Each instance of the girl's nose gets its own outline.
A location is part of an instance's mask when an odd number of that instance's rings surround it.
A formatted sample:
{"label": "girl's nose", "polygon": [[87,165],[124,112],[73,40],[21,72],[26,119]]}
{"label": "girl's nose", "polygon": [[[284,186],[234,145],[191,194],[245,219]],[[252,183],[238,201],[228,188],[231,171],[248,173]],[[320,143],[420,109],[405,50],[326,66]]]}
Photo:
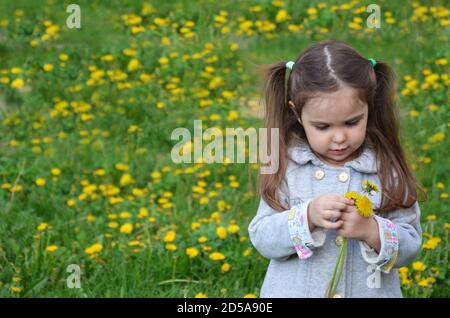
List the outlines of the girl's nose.
{"label": "girl's nose", "polygon": [[344,142],[345,140],[345,134],[340,132],[339,132],[335,134],[334,134],[333,138],[333,142],[338,143],[336,144],[340,144]]}

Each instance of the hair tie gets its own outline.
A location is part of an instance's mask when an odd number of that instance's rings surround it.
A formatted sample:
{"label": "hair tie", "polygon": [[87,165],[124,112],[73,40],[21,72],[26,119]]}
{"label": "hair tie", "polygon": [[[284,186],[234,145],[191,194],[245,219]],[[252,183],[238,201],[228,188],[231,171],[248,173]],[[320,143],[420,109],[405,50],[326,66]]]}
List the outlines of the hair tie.
{"label": "hair tie", "polygon": [[378,63],[377,62],[375,59],[371,58],[367,59],[371,62],[373,68],[374,67],[376,67],[374,66]]}
{"label": "hair tie", "polygon": [[296,62],[290,61],[286,63],[286,68],[289,68],[287,69],[292,70],[295,63]]}
{"label": "hair tie", "polygon": [[295,63],[296,62],[290,61],[286,63],[285,66],[286,67],[288,71],[286,71],[284,81],[284,100],[286,107],[288,103],[287,96],[288,84],[288,80],[290,73],[291,70],[292,72],[293,67]]}

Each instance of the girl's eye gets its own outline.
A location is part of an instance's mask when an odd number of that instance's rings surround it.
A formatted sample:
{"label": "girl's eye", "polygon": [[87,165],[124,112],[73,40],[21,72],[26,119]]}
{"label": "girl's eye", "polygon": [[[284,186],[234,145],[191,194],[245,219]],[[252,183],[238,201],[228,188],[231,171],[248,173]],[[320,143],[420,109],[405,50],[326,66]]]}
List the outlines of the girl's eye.
{"label": "girl's eye", "polygon": [[349,126],[353,126],[357,125],[359,121],[355,121],[355,122],[348,123]]}
{"label": "girl's eye", "polygon": [[[327,129],[329,127],[327,126],[315,126],[315,128],[322,131]],[[354,126],[358,124],[359,120],[358,121],[350,122],[352,123],[347,123],[347,125],[352,126]]]}

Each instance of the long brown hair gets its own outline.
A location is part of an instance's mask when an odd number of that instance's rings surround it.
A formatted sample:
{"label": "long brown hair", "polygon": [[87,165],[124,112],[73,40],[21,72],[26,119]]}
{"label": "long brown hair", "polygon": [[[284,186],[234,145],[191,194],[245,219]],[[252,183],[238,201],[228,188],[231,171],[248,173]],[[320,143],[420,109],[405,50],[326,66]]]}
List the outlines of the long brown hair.
{"label": "long brown hair", "polygon": [[[279,128],[279,168],[275,174],[260,174],[258,182],[260,195],[274,210],[281,211],[288,209],[280,200],[279,192],[283,184],[288,162],[288,147],[297,142],[307,142],[305,131],[298,121],[295,113],[301,116],[302,109],[308,99],[318,93],[333,92],[346,85],[357,90],[360,99],[368,104],[368,118],[365,141],[374,149],[379,166],[378,175],[381,183],[382,195],[379,212],[389,212],[398,208],[411,207],[417,199],[416,188],[423,189],[412,172],[401,145],[399,127],[399,114],[395,96],[396,89],[393,71],[384,61],[376,60],[375,66],[350,46],[341,41],[332,40],[313,44],[298,56],[291,72],[287,75],[286,61],[282,61],[263,67],[264,76],[265,125],[267,129]],[[291,109],[287,102],[291,100],[295,105],[295,110]],[[285,75],[290,76],[287,80],[287,93],[285,94]]]}

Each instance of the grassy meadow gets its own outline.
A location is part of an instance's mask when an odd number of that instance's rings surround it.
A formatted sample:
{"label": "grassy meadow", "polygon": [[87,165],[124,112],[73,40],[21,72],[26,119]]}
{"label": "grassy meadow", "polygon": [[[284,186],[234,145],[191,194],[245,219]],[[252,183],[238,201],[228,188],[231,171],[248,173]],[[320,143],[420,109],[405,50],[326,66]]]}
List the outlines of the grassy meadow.
{"label": "grassy meadow", "polygon": [[[259,201],[256,184],[258,168],[256,164],[240,163],[209,164],[205,163],[176,164],[171,160],[172,130],[183,126],[193,131],[193,120],[203,120],[203,128],[261,127],[261,80],[256,69],[266,63],[292,60],[312,42],[330,39],[344,40],[366,56],[389,62],[397,74],[402,136],[406,151],[427,194],[422,203],[423,248],[414,263],[400,269],[404,297],[450,297],[449,262],[449,126],[449,35],[450,11],[445,1],[376,1],[381,10],[381,28],[371,29],[366,26],[368,1],[162,1],[76,1],[81,10],[81,28],[68,28],[66,21],[72,13],[65,10],[71,1],[41,1],[3,0],[0,8],[0,297],[258,297],[268,262],[251,246],[246,228],[254,215]],[[73,272],[67,269],[71,263],[80,267],[80,288],[70,288]],[[193,151],[192,144],[186,144],[184,151]]]}

